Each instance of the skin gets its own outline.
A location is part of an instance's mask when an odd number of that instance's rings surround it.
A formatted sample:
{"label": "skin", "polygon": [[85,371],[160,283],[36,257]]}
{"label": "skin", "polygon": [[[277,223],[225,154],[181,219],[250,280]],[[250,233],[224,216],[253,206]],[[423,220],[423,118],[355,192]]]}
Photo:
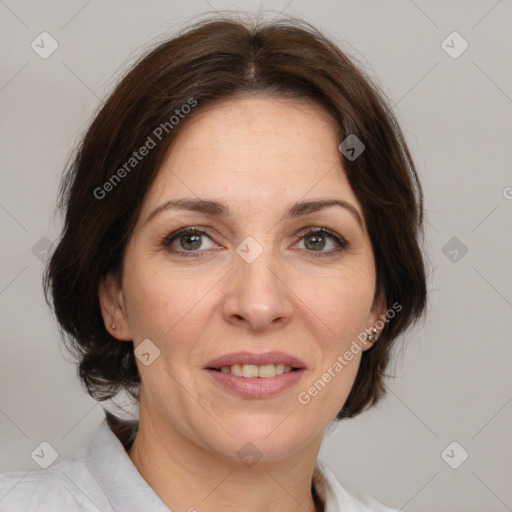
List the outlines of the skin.
{"label": "skin", "polygon": [[[270,510],[316,510],[311,491],[312,474],[324,432],[345,402],[355,378],[362,353],[357,354],[306,406],[298,402],[298,394],[308,389],[341,356],[364,329],[373,326],[386,307],[381,301],[373,302],[376,278],[374,259],[361,208],[343,172],[338,147],[338,135],[333,121],[320,107],[308,103],[251,96],[227,100],[199,112],[181,129],[149,192],[125,254],[122,284],[109,277],[101,284],[99,294],[106,328],[120,341],[133,340],[135,347],[148,338],[161,352],[148,367],[136,359],[141,376],[139,433],[128,454],[136,468],[169,508],[176,510],[264,512]],[[261,399],[241,398],[219,386],[204,369],[207,362],[222,355],[243,350],[259,353],[277,349],[300,358],[307,366],[301,381],[274,397]],[[147,216],[162,203],[176,198],[211,199],[228,203],[231,213],[224,218],[186,210],[165,210],[146,223]],[[284,211],[293,201],[317,199],[341,199],[355,206],[362,219],[362,227],[349,210],[336,205],[292,219],[279,220]],[[192,249],[178,236],[170,246],[181,253],[175,254],[161,245],[161,240],[182,227],[209,228],[213,236],[203,235]],[[264,251],[253,263],[247,263],[235,250],[248,235],[254,238]],[[249,441],[263,454],[261,460],[251,467],[240,462],[236,453]],[[330,236],[302,236],[312,227],[325,227],[344,237],[351,245],[340,249]]]}

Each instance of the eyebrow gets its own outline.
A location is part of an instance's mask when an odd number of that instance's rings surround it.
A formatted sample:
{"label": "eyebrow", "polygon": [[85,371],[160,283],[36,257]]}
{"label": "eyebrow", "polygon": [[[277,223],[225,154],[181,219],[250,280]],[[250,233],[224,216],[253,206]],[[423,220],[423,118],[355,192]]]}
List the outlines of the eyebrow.
{"label": "eyebrow", "polygon": [[[170,210],[181,209],[203,213],[215,217],[226,217],[230,215],[230,209],[228,205],[219,201],[200,199],[193,199],[182,198],[167,201],[153,210],[145,220],[145,225],[149,222],[156,216],[163,211]],[[344,208],[351,213],[358,223],[360,227],[364,230],[362,218],[357,209],[350,203],[344,200],[330,199],[316,199],[312,200],[294,202],[289,206],[280,220],[290,219],[318,211],[329,207],[336,206]]]}

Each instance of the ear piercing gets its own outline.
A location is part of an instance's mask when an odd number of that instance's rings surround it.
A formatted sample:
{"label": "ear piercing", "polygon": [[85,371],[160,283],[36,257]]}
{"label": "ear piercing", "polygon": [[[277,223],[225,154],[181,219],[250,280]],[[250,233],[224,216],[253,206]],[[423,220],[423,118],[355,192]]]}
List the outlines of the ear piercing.
{"label": "ear piercing", "polygon": [[117,328],[115,323],[112,324],[112,329],[115,331]]}
{"label": "ear piercing", "polygon": [[373,342],[377,341],[377,337],[378,331],[374,326],[371,330],[371,334],[368,335],[368,341]]}

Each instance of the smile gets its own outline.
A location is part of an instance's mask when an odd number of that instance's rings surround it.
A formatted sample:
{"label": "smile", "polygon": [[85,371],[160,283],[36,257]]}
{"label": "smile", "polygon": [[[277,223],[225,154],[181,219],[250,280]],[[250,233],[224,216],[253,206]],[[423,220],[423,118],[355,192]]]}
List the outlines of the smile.
{"label": "smile", "polygon": [[278,351],[254,353],[246,351],[226,354],[210,361],[205,365],[204,369],[210,376],[215,384],[225,391],[246,398],[260,399],[274,396],[293,386],[302,378],[306,371],[306,365],[302,360],[293,355]]}

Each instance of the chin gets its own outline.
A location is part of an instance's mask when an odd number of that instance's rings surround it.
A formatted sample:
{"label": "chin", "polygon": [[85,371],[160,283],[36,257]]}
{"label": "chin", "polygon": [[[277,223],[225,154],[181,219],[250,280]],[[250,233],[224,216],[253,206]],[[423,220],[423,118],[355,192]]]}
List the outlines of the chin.
{"label": "chin", "polygon": [[248,414],[241,418],[222,425],[231,435],[222,430],[222,439],[218,439],[219,445],[211,438],[211,431],[208,435],[208,442],[211,446],[217,444],[216,450],[229,459],[243,461],[247,457],[264,461],[274,461],[286,459],[294,454],[315,437],[315,432],[306,433],[303,427],[295,426],[291,417],[285,419],[287,413],[281,416],[257,415]]}

